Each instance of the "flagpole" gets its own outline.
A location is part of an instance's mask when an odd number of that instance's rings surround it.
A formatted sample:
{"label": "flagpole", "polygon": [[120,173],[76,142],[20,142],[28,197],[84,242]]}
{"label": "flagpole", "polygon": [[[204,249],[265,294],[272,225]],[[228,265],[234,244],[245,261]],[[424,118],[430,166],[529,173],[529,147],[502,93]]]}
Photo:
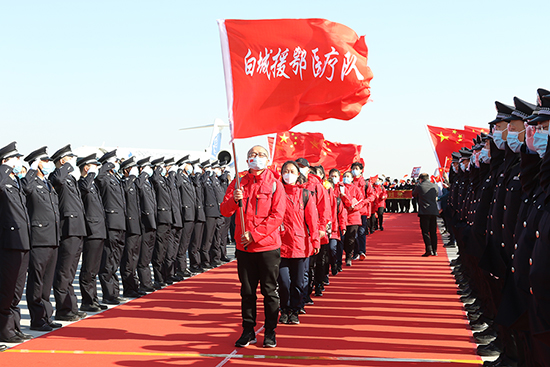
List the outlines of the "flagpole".
{"label": "flagpole", "polygon": [[[232,142],[232,147],[234,160],[235,172],[235,178],[236,180],[235,189],[239,189],[241,188],[240,181],[240,177],[238,168],[237,163],[237,158],[235,144],[234,139]],[[242,199],[238,200],[240,222],[242,230],[243,235],[246,231],[244,218],[243,203]],[[244,246],[245,251],[247,246]]]}

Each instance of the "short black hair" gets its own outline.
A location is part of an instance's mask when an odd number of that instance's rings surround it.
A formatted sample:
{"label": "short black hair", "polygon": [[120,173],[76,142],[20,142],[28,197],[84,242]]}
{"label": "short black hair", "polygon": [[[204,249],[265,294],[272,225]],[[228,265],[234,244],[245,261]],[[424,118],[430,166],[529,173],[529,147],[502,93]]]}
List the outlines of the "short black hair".
{"label": "short black hair", "polygon": [[355,167],[361,168],[359,169],[363,170],[364,168],[364,167],[362,163],[360,162],[354,162],[351,166],[352,171]]}
{"label": "short black hair", "polygon": [[[296,182],[298,184],[303,184],[308,181],[307,180],[305,176],[301,173],[300,172],[300,168],[296,162],[296,161],[289,160],[284,163],[281,168],[281,179],[282,177],[282,173],[284,169],[287,165],[294,165],[299,173],[298,178]],[[283,179],[283,184],[286,184]]]}
{"label": "short black hair", "polygon": [[333,174],[332,173],[336,172],[339,176],[340,175],[340,171],[338,169],[334,168],[329,171],[329,176]]}

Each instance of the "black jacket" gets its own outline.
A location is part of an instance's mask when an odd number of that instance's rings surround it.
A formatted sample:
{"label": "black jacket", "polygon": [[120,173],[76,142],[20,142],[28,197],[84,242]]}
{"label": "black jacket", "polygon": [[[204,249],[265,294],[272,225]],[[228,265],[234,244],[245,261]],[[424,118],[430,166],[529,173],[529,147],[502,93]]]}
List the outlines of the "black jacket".
{"label": "black jacket", "polygon": [[172,215],[173,220],[172,225],[177,228],[183,228],[182,211],[182,207],[180,194],[179,190],[177,186],[177,177],[176,179],[177,173],[175,172],[169,172],[168,177],[166,177],[166,181],[170,188],[170,194],[172,199],[171,203]]}
{"label": "black jacket", "polygon": [[112,163],[108,162],[101,166],[95,181],[101,195],[104,207],[106,219],[107,228],[113,230],[126,230],[126,206],[124,192],[120,180],[109,172],[114,166]]}
{"label": "black jacket", "polygon": [[147,174],[142,172],[138,177],[135,182],[137,189],[138,190],[141,214],[141,220],[145,230],[147,231],[156,230],[157,227],[156,222],[157,207],[155,190],[154,190],[152,185],[148,178]]}
{"label": "black jacket", "polygon": [[204,191],[204,203],[205,213],[206,217],[221,217],[220,208],[220,204],[222,203],[224,195],[224,191],[222,188],[218,179],[215,175],[209,173],[205,173],[201,178]]}
{"label": "black jacket", "polygon": [[69,163],[65,163],[64,165],[54,170],[49,176],[49,180],[53,185],[58,195],[59,199],[60,225],[61,229],[61,237],[78,236],[87,236],[84,208],[76,179],[70,174],[74,169]]}
{"label": "black jacket", "polygon": [[204,195],[203,186],[201,181],[202,174],[195,174],[192,178],[193,183],[195,187],[196,197],[196,204],[197,202],[196,211],[196,221],[201,222],[205,222],[206,218],[204,206]]}
{"label": "black jacket", "polygon": [[188,222],[194,222],[196,217],[196,210],[197,204],[195,187],[190,177],[182,173],[178,173],[177,178],[177,184],[180,194],[182,205],[182,213],[183,221]]}
{"label": "black jacket", "polygon": [[26,207],[26,199],[21,189],[21,185],[18,178],[12,179],[10,176],[12,168],[6,165],[0,165],[0,248],[4,249],[19,250],[23,251],[30,250],[30,233],[29,218]]}
{"label": "black jacket", "polygon": [[107,237],[106,223],[104,209],[101,197],[97,187],[94,182],[95,173],[90,173],[85,177],[81,177],[78,182],[78,187],[79,187],[85,211],[87,230],[88,231],[87,238],[92,239],[106,239]]}
{"label": "black jacket", "polygon": [[435,184],[427,180],[425,180],[419,184],[418,183],[412,193],[413,197],[418,197],[418,215],[439,215],[439,210],[437,206],[438,188]]}
{"label": "black jacket", "polygon": [[150,179],[153,185],[155,191],[157,202],[157,224],[173,224],[172,211],[172,198],[170,188],[165,178],[160,173],[162,169],[158,166],[154,171]]}
{"label": "black jacket", "polygon": [[137,235],[141,234],[141,212],[139,198],[139,194],[137,190],[137,186],[135,184],[136,180],[136,176],[132,175],[130,176],[122,178],[122,183],[125,194],[126,206],[126,232],[130,235]]}
{"label": "black jacket", "polygon": [[49,181],[41,179],[37,176],[37,171],[31,169],[21,181],[22,187],[26,197],[26,204],[31,225],[31,247],[55,247],[59,246],[60,233],[59,202],[57,193]]}

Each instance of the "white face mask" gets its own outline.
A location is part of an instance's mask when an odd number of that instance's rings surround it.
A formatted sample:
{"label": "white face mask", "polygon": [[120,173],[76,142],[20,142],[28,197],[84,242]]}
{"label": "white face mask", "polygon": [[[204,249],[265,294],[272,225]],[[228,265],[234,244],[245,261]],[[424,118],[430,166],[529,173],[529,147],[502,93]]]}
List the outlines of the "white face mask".
{"label": "white face mask", "polygon": [[147,166],[143,168],[142,172],[146,173],[149,177],[152,176],[153,172],[152,168],[149,166]]}
{"label": "white face mask", "polygon": [[21,172],[23,166],[22,165],[21,159],[18,157],[12,157],[8,159],[5,164],[13,168],[13,173],[17,175],[17,174]]}
{"label": "white face mask", "polygon": [[355,177],[357,177],[361,176],[361,170],[357,169],[355,169],[352,171],[352,175]]}
{"label": "white face mask", "polygon": [[282,175],[283,179],[287,184],[294,185],[296,182],[298,178],[298,175],[291,173],[286,173]]}
{"label": "white face mask", "polygon": [[336,183],[337,185],[340,181],[339,177],[331,177],[331,179],[332,183],[336,185]]}
{"label": "white face mask", "polygon": [[307,167],[303,167],[299,168],[300,173],[306,177],[308,176],[309,172],[309,168]]}
{"label": "white face mask", "polygon": [[120,164],[118,162],[114,162],[114,165],[113,172],[116,173],[118,172],[120,168]]}
{"label": "white face mask", "polygon": [[253,158],[250,158],[247,160],[249,168],[255,170],[262,170],[266,168],[267,166],[268,158],[266,157],[261,157],[257,156]]}
{"label": "white face mask", "polygon": [[139,172],[137,166],[136,168],[135,166],[130,169],[129,175],[138,176]]}

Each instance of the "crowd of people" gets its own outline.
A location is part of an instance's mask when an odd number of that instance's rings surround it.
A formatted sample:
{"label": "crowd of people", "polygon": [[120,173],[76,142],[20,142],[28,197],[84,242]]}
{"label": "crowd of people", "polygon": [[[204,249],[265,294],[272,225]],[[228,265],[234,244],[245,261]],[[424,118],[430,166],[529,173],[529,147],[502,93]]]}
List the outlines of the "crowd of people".
{"label": "crowd of people", "polygon": [[[0,150],[0,219],[3,223],[0,236],[0,342],[19,343],[32,337],[21,331],[19,305],[25,286],[31,329],[46,332],[62,326],[58,321],[76,321],[87,316],[87,312],[98,312],[129,298],[138,297],[231,260],[227,255],[227,246],[234,234],[243,299],[243,326],[247,333],[255,322],[255,283],[243,280],[257,277],[271,299],[266,308],[266,346],[276,346],[274,330],[277,323],[297,324],[307,305],[313,304],[312,296],[321,297],[329,279],[357,260],[366,259],[366,236],[378,229],[382,230],[386,193],[382,179],[372,182],[363,178],[363,165],[356,161],[346,173],[333,169],[326,175],[323,166],[312,166],[303,158],[285,163],[280,171],[260,169],[249,161],[249,172],[240,180],[243,186],[248,182],[257,184],[261,173],[272,178],[267,185],[259,185],[253,194],[235,188],[224,162],[166,158],[117,158],[116,150],[77,158],[68,145],[49,155],[45,146],[23,156],[12,142]],[[234,193],[240,193],[247,219],[242,230],[233,198]],[[258,268],[261,263],[254,259],[255,252],[267,254],[272,250],[276,252],[266,267]],[[268,159],[265,148],[255,147],[249,154],[253,159]],[[79,306],[73,286],[80,260],[81,266],[78,278],[82,299]],[[99,299],[96,283],[99,277],[103,298]],[[53,288],[55,307],[49,299]],[[121,293],[118,274],[122,284]]]}
{"label": "crowd of people", "polygon": [[451,262],[459,289],[478,347],[478,354],[485,356],[499,356],[495,361],[483,363],[489,366],[550,366],[550,214],[548,204],[550,193],[550,156],[547,152],[550,111],[550,90],[538,89],[538,99],[535,105],[514,97],[514,106],[496,102],[497,116],[490,124],[490,135],[480,134],[471,149],[465,148],[453,153],[452,166],[449,176],[449,195],[442,212],[451,238],[445,247],[458,246],[459,257]]}

